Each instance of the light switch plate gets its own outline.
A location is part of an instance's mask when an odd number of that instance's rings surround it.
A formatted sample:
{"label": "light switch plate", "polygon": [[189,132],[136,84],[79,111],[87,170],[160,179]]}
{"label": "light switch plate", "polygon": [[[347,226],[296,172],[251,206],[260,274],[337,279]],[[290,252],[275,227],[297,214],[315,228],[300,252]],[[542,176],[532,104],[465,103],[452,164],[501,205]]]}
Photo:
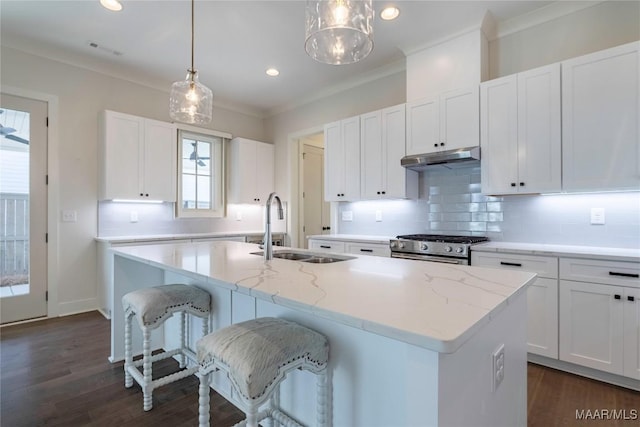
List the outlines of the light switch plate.
{"label": "light switch plate", "polygon": [[139,218],[138,213],[138,211],[133,210],[135,211],[130,211],[130,222],[134,223],[138,222]]}
{"label": "light switch plate", "polygon": [[353,221],[353,212],[351,211],[343,211],[342,214],[342,221]]}
{"label": "light switch plate", "polygon": [[377,222],[381,222],[382,220],[382,211],[380,210],[376,210],[375,215],[375,221]]}
{"label": "light switch plate", "polygon": [[62,213],[62,221],[65,222],[77,222],[77,211],[73,210],[63,210]]}
{"label": "light switch plate", "polygon": [[604,225],[605,223],[605,209],[603,208],[591,208],[591,224],[594,225]]}

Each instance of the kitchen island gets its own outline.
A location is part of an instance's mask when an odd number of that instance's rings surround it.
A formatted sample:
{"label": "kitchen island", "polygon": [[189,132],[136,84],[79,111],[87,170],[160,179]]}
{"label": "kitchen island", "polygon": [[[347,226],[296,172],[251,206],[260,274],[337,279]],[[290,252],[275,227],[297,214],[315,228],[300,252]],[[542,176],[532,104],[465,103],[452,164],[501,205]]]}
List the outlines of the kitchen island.
{"label": "kitchen island", "polygon": [[[534,280],[534,274],[455,265],[366,256],[360,256],[330,264],[318,264],[280,259],[265,262],[260,255],[251,254],[259,249],[256,245],[236,241],[136,246],[114,249],[114,272],[111,361],[122,360],[124,324],[120,298],[131,290],[162,283],[188,283],[208,290],[213,296],[212,329],[257,317],[274,316],[292,320],[321,332],[329,338],[333,417],[333,426],[526,426],[526,287]],[[297,372],[282,385],[281,403],[304,423],[313,424],[315,393],[313,378],[303,372]],[[171,322],[155,337],[156,345],[170,348],[176,342]],[[213,388],[233,402],[234,398],[224,377],[218,376],[213,379]],[[493,371],[501,371],[503,380],[496,385]],[[192,346],[200,328],[194,324]]]}

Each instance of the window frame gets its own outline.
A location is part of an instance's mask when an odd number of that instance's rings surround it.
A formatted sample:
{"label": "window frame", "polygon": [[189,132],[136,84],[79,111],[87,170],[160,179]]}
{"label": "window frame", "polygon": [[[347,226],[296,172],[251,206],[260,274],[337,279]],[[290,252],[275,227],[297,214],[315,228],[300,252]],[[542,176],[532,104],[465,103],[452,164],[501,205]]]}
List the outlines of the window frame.
{"label": "window frame", "polygon": [[[225,133],[196,128],[185,126],[177,126],[177,148],[178,154],[177,171],[177,196],[175,214],[175,218],[223,218],[226,214],[226,175],[225,166],[226,168],[225,155],[226,147],[231,135]],[[207,142],[211,144],[210,162],[210,196],[211,204],[209,209],[187,208],[183,207],[183,139],[189,139],[197,141]]]}

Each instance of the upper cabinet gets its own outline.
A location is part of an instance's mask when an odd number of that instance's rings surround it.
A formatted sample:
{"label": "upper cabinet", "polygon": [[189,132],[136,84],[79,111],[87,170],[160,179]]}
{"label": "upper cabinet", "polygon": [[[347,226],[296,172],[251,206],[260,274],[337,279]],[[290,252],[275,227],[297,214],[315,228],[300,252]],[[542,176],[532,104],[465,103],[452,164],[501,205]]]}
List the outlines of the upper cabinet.
{"label": "upper cabinet", "polygon": [[324,125],[325,151],[325,201],[351,201],[360,199],[360,166],[361,162],[360,143],[360,115]]}
{"label": "upper cabinet", "polygon": [[405,104],[403,104],[365,114],[360,117],[361,129],[362,168],[361,173],[361,199],[417,197],[418,189],[418,173],[407,169],[400,165],[400,160],[405,154]]}
{"label": "upper cabinet", "polygon": [[137,200],[157,200],[171,202],[176,202],[176,128],[174,124],[163,122],[111,111],[102,111],[99,117],[99,149],[100,187],[99,196],[100,200],[120,199]]}
{"label": "upper cabinet", "polygon": [[407,103],[406,108],[407,119],[406,124],[406,155],[429,153],[479,145],[479,101],[478,86],[474,85],[465,89],[454,90],[442,93],[437,96],[425,98]]}
{"label": "upper cabinet", "polygon": [[275,191],[274,145],[243,138],[233,138],[230,143],[228,167],[229,168],[228,199],[229,203],[264,203],[271,192]]}
{"label": "upper cabinet", "polygon": [[489,194],[548,193],[561,191],[560,64],[554,64],[518,74],[504,77],[481,84],[481,107],[482,193]]}
{"label": "upper cabinet", "polygon": [[639,105],[640,93],[639,78],[640,74],[639,41],[562,62],[562,147],[563,191],[583,191],[640,189],[640,174]]}

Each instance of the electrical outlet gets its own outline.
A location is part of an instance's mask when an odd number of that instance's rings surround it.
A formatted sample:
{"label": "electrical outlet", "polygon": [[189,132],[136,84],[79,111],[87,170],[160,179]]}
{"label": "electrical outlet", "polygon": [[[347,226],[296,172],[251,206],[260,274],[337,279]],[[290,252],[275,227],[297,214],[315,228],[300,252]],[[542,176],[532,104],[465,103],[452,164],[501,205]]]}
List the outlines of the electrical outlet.
{"label": "electrical outlet", "polygon": [[501,344],[492,354],[492,391],[496,391],[504,379],[505,373],[505,359],[504,344]]}
{"label": "electrical outlet", "polygon": [[138,222],[139,218],[138,213],[138,211],[133,210],[135,211],[130,211],[130,222],[134,223]]}
{"label": "electrical outlet", "polygon": [[353,212],[351,211],[343,211],[342,214],[342,221],[353,221]]}
{"label": "electrical outlet", "polygon": [[591,208],[591,221],[590,221],[592,225],[604,225],[605,223],[605,209],[603,208]]}
{"label": "electrical outlet", "polygon": [[382,211],[380,210],[376,210],[375,215],[375,221],[377,222],[381,222],[382,220]]}
{"label": "electrical outlet", "polygon": [[236,221],[242,221],[242,211],[237,211],[236,214]]}

